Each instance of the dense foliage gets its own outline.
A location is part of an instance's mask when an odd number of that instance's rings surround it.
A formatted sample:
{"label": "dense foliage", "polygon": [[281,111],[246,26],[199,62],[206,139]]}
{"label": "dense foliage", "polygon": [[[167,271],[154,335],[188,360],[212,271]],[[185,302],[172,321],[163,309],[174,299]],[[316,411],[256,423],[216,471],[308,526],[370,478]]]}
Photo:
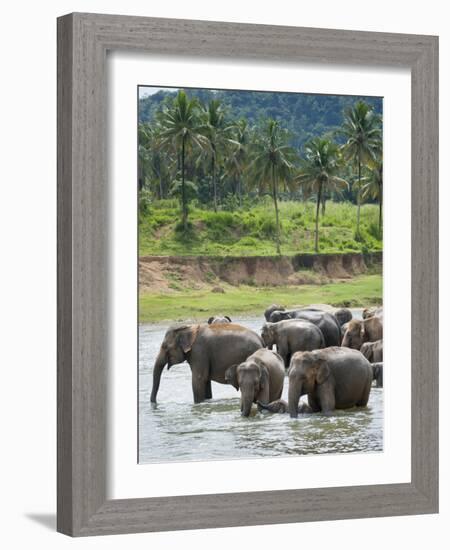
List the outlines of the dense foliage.
{"label": "dense foliage", "polygon": [[[305,212],[310,201],[315,203],[314,251],[319,252],[319,209],[321,205],[324,228],[327,201],[356,203],[356,215],[346,221],[351,222],[354,240],[366,246],[361,228],[361,205],[364,200],[379,203],[379,210],[376,240],[381,241],[382,150],[380,105],[373,98],[371,104],[350,97],[246,92],[213,92],[206,90],[180,90],[174,93],[159,92],[141,100],[139,132],[139,177],[141,238],[152,237],[149,220],[153,218],[159,202],[175,197],[181,202],[181,217],[177,212],[172,218],[174,232],[180,234],[185,244],[192,243],[194,233],[200,229],[192,224],[192,208],[212,210],[217,217],[224,211],[250,212],[264,203],[266,222],[274,228],[271,238],[278,254],[291,248],[292,242],[288,239],[289,227],[280,218],[280,206],[286,214],[287,200],[290,205],[288,215],[295,211],[295,204],[301,204]],[[328,108],[323,107],[322,118],[330,122],[340,117],[340,125],[332,128],[328,123],[326,132],[316,135],[301,145],[299,134],[303,130],[296,117],[305,108],[315,115],[321,104],[326,106],[328,101]],[[264,199],[266,195],[272,200],[273,215],[269,214]],[[337,104],[346,105],[337,115]],[[324,129],[316,120],[314,130]],[[289,129],[295,123],[296,134]],[[246,117],[236,117],[245,110]],[[224,227],[224,236],[230,227]]]}
{"label": "dense foliage", "polygon": [[[195,97],[206,106],[213,99],[219,100],[229,113],[232,113],[234,120],[246,119],[251,126],[271,118],[279,121],[291,134],[292,146],[299,149],[312,138],[332,131],[343,123],[343,112],[354,105],[356,101],[361,100],[373,107],[375,112],[381,115],[382,111],[382,98],[373,97],[294,93],[238,91],[221,90],[217,91],[201,89],[188,89],[188,96]],[[142,97],[139,101],[139,123],[150,123],[154,122],[156,114],[176,96],[177,92],[162,90],[154,94]]]}

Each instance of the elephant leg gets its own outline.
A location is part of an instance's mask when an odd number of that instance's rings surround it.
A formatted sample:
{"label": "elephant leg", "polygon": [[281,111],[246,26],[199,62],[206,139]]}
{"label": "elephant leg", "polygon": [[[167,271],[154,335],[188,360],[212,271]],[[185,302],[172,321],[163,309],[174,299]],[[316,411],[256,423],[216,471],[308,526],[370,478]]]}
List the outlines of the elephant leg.
{"label": "elephant leg", "polygon": [[212,399],[212,395],[211,380],[208,380],[206,383],[205,395],[206,399]]}
{"label": "elephant leg", "polygon": [[309,407],[311,410],[311,412],[320,412],[321,410],[320,404],[316,397],[313,393],[309,393],[308,396],[308,403]]}
{"label": "elephant leg", "polygon": [[193,393],[194,403],[199,403],[207,399],[207,385],[208,381],[202,375],[196,375],[193,371],[192,376],[192,387]]}
{"label": "elephant leg", "polygon": [[364,390],[363,394],[361,398],[356,404],[356,406],[359,406],[364,407],[367,405],[369,398],[372,383],[372,379],[366,386]]}
{"label": "elephant leg", "polygon": [[317,394],[320,405],[321,410],[325,415],[329,415],[335,408],[335,401],[334,388],[328,383],[326,382],[317,386]]}

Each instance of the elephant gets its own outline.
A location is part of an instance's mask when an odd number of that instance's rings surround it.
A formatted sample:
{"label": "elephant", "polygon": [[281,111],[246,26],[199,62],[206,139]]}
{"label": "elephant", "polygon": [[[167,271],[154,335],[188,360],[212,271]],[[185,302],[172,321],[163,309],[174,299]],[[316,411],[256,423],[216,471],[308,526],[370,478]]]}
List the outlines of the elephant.
{"label": "elephant", "polygon": [[341,327],[346,323],[347,323],[352,320],[353,316],[351,311],[347,308],[340,308],[334,312],[334,315],[338,322]]}
{"label": "elephant", "polygon": [[383,316],[383,307],[381,306],[379,307],[375,307],[365,308],[362,313],[362,317],[363,319],[367,319],[373,317],[378,317],[382,318]]}
{"label": "elephant", "polygon": [[264,316],[267,322],[271,321],[270,320],[270,317],[273,311],[283,311],[286,309],[282,306],[274,304],[273,304],[267,308],[264,313]]}
{"label": "elephant", "polygon": [[[258,408],[261,410],[266,410],[273,413],[285,414],[288,410],[288,404],[284,399],[279,399],[274,401],[267,404],[262,403],[258,402]],[[300,414],[309,413],[313,412],[310,406],[306,403],[302,402],[298,408],[298,413]]]}
{"label": "elephant", "polygon": [[341,347],[329,347],[324,349],[307,352],[296,352],[292,357],[288,374],[289,379],[288,402],[288,409],[291,417],[296,418],[298,414],[298,407],[300,396],[308,394],[308,402],[313,412],[321,411],[326,414],[330,414],[334,409],[343,409],[358,406],[366,406],[368,402],[373,378],[372,366],[360,351]]}
{"label": "elephant", "polygon": [[208,324],[215,324],[232,323],[232,321],[230,317],[228,316],[213,316],[208,319]]}
{"label": "elephant", "polygon": [[381,388],[379,387],[383,387],[383,362],[377,362],[372,364],[373,376],[373,380],[377,381],[376,382],[376,387]]}
{"label": "elephant", "polygon": [[226,384],[225,371],[231,365],[244,361],[255,351],[264,347],[260,336],[252,330],[233,323],[224,324],[185,324],[169,327],[162,342],[159,353],[155,361],[153,372],[153,384],[151,394],[151,402],[156,403],[157,392],[159,388],[162,371],[167,363],[168,369],[173,365],[181,363],[186,360],[190,366],[192,373],[192,384],[194,404],[212,398],[211,381]]}
{"label": "elephant", "polygon": [[289,310],[285,311],[279,310],[274,311],[270,316],[270,322],[274,323],[289,319],[301,319],[306,320],[318,326],[318,328],[322,331],[325,342],[325,346],[339,346],[341,343],[341,328],[336,318],[333,314],[317,309],[298,309],[294,310]]}
{"label": "elephant", "polygon": [[378,340],[374,342],[366,342],[362,345],[360,350],[363,355],[368,359],[370,363],[378,363],[383,362],[383,340]]}
{"label": "elephant", "polygon": [[258,401],[257,404],[259,410],[267,410],[272,413],[276,413],[283,414],[287,412],[288,408],[288,404],[285,400],[281,399],[277,399],[269,403],[265,403]]}
{"label": "elephant", "polygon": [[374,316],[361,320],[352,319],[349,323],[342,340],[342,346],[360,350],[362,345],[366,342],[374,342],[383,338],[383,323],[381,317]]}
{"label": "elephant", "polygon": [[232,385],[241,392],[241,412],[242,416],[247,417],[250,415],[252,404],[258,402],[267,403],[280,399],[282,393],[285,373],[283,358],[277,353],[264,348],[256,351],[245,360],[244,362],[230,366],[225,372],[225,378],[226,382]]}
{"label": "elephant", "polygon": [[294,319],[277,322],[279,323],[267,323],[263,326],[261,335],[264,345],[270,349],[276,344],[277,350],[283,359],[286,368],[288,367],[291,356],[297,351],[313,350],[325,347],[325,341],[321,330],[315,324],[303,319]]}

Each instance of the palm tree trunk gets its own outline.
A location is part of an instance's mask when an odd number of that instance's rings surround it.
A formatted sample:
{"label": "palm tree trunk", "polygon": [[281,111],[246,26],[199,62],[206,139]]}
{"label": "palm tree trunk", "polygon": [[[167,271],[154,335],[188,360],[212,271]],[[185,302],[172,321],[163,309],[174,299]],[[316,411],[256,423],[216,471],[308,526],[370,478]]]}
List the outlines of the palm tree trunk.
{"label": "palm tree trunk", "polygon": [[185,184],[185,139],[183,135],[182,144],[181,164],[182,182],[182,217],[183,229],[186,234],[187,231],[187,220],[188,216],[187,207],[187,202]]}
{"label": "palm tree trunk", "polygon": [[319,219],[319,210],[321,202],[322,194],[322,185],[320,182],[317,197],[316,211],[315,230],[315,252],[318,253],[318,233],[319,229],[318,225]]}
{"label": "palm tree trunk", "polygon": [[326,197],[325,193],[323,193],[322,201],[322,205],[321,214],[323,218],[325,216],[326,208]]}
{"label": "palm tree trunk", "polygon": [[275,164],[272,164],[272,179],[273,197],[275,209],[276,219],[276,244],[277,254],[281,254],[280,241],[280,234],[279,217],[277,197],[277,190],[275,170]]}
{"label": "palm tree trunk", "polygon": [[361,205],[360,201],[361,179],[361,163],[359,155],[358,157],[358,181],[357,202],[357,219],[356,234],[356,238],[359,239],[360,237],[360,209]]}
{"label": "palm tree trunk", "polygon": [[383,192],[382,187],[380,184],[379,197],[379,234],[381,238],[382,230],[382,194]]}
{"label": "palm tree trunk", "polygon": [[239,206],[241,209],[242,205],[242,190],[241,179],[242,178],[238,177],[238,190]]}
{"label": "palm tree trunk", "polygon": [[216,174],[216,161],[215,163],[216,158],[215,149],[213,145],[212,164],[212,169],[213,189],[213,196],[214,208],[214,212],[217,212],[217,195]]}

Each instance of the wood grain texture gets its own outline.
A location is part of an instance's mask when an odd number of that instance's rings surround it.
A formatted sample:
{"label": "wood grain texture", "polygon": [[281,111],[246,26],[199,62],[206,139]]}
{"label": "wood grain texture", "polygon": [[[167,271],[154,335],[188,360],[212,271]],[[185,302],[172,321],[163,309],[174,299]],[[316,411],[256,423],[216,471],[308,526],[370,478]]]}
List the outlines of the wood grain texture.
{"label": "wood grain texture", "polygon": [[[58,19],[58,494],[58,531],[74,536],[267,524],[396,515],[432,513],[438,510],[438,193],[438,42],[437,37],[305,28],[87,14],[71,14]],[[412,464],[412,482],[406,484],[188,496],[107,501],[106,497],[107,469],[106,447],[108,346],[108,185],[106,171],[106,51],[125,49],[158,54],[226,57],[237,61],[244,58],[292,63],[304,62],[410,67],[412,76]]]}

